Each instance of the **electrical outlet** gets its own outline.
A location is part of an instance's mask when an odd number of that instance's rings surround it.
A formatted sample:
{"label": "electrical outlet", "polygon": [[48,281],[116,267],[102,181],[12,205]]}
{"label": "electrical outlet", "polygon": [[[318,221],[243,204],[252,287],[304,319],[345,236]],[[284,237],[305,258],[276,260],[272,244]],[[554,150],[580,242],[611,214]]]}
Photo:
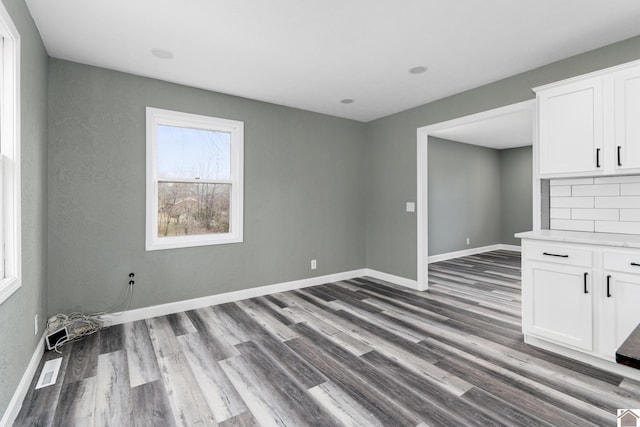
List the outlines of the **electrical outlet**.
{"label": "electrical outlet", "polygon": [[470,239],[468,236],[466,239],[466,244],[469,245],[470,245]]}
{"label": "electrical outlet", "polygon": [[35,314],[34,319],[34,335],[36,335],[37,337],[38,331],[38,314]]}
{"label": "electrical outlet", "polygon": [[317,262],[314,258],[312,261],[311,259],[311,269],[314,270],[317,268]]}

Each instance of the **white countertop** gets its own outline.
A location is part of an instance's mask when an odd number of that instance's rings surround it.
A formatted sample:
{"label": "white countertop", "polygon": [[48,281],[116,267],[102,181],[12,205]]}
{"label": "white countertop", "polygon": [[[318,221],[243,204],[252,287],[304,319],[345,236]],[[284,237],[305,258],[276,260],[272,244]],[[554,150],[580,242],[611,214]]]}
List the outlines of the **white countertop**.
{"label": "white countertop", "polygon": [[573,243],[601,245],[630,248],[636,248],[640,249],[640,235],[582,232],[555,230],[540,230],[526,232],[516,233],[515,237],[523,239],[527,239]]}

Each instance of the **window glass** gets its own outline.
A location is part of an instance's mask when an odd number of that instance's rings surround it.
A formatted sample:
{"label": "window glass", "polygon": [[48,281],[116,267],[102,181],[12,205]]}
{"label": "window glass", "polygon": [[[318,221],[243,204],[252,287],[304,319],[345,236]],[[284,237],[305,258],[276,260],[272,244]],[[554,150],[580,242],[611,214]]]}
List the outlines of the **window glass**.
{"label": "window glass", "polygon": [[229,180],[231,175],[231,142],[230,133],[165,125],[158,125],[158,175],[160,179],[170,179],[175,178],[192,179]]}
{"label": "window glass", "polygon": [[158,196],[158,237],[200,234],[229,233],[231,184],[207,183],[202,184],[174,182],[160,182]]}

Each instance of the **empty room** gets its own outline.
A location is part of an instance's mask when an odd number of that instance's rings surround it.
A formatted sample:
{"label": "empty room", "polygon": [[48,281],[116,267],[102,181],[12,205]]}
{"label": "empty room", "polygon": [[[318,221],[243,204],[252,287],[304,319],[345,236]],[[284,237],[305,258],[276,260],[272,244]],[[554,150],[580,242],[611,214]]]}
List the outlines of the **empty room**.
{"label": "empty room", "polygon": [[0,338],[0,426],[584,426],[640,426],[640,3],[634,0],[445,1],[165,1],[1,0],[0,5]]}

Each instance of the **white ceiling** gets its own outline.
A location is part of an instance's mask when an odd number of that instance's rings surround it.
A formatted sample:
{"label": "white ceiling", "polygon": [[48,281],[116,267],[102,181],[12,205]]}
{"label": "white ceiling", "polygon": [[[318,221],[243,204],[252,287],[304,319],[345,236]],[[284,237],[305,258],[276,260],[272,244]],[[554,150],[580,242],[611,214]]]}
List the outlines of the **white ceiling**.
{"label": "white ceiling", "polygon": [[503,114],[465,124],[452,127],[442,130],[430,132],[429,135],[450,140],[497,149],[505,149],[532,145],[533,131],[533,118],[531,106],[527,106],[520,110]]}
{"label": "white ceiling", "polygon": [[[50,56],[211,90],[366,122],[608,44],[640,34],[640,1],[636,0],[330,0],[109,0],[26,0]],[[160,59],[150,54],[153,47],[173,52],[173,60]],[[407,73],[414,66],[428,66],[428,72],[417,75]],[[346,98],[355,99],[354,103],[346,105],[339,102]]]}

